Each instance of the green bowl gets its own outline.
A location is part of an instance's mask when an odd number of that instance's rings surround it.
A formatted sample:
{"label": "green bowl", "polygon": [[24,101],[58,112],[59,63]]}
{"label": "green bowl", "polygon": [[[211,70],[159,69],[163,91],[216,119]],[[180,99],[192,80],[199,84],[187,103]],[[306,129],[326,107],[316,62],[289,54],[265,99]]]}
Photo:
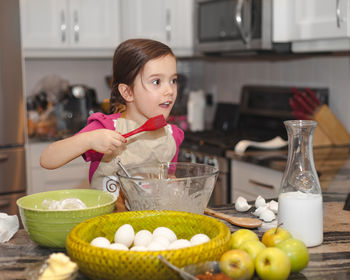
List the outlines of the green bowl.
{"label": "green bowl", "polygon": [[[70,189],[66,190],[61,190],[37,193],[23,197],[17,200],[17,205],[19,209],[21,219],[25,229],[32,240],[42,246],[56,248],[64,248],[67,236],[73,227],[82,222],[90,218],[106,214],[112,213],[115,208],[116,196],[110,193],[99,190],[91,189]],[[67,198],[78,198],[86,204],[87,208],[83,209],[65,210],[51,210],[43,209],[42,203],[45,199],[58,200],[66,199]]]}

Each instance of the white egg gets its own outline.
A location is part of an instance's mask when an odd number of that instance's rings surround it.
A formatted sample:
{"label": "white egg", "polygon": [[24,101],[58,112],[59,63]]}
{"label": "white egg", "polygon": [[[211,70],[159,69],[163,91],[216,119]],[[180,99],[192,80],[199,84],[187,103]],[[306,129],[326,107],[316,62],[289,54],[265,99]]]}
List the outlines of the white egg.
{"label": "white egg", "polygon": [[161,235],[160,235],[153,237],[152,242],[156,242],[161,244],[166,248],[168,247],[170,243],[169,239]]}
{"label": "white egg", "polygon": [[197,234],[193,236],[190,240],[191,244],[193,245],[197,245],[210,241],[210,238],[205,234]]}
{"label": "white egg", "polygon": [[191,242],[185,239],[178,239],[171,243],[168,247],[169,250],[175,249],[179,249],[191,246]]}
{"label": "white egg", "polygon": [[259,195],[256,199],[255,202],[255,207],[257,208],[261,207],[266,206],[266,202],[264,198],[263,197]]}
{"label": "white egg", "polygon": [[153,237],[162,236],[166,237],[170,242],[171,243],[178,239],[177,238],[176,234],[170,229],[166,227],[157,227],[153,232]]}
{"label": "white egg", "polygon": [[140,231],[136,233],[134,240],[134,245],[137,246],[143,246],[147,247],[148,245],[152,240],[153,236],[151,232],[147,230],[140,230]]}
{"label": "white egg", "polygon": [[97,237],[93,239],[90,243],[90,245],[97,247],[106,248],[108,248],[110,246],[110,242],[107,238],[103,237]]}
{"label": "white egg", "polygon": [[253,213],[253,215],[258,216],[259,217],[263,211],[267,209],[267,206],[260,206],[262,207],[258,207]]}
{"label": "white egg", "polygon": [[167,248],[163,245],[157,242],[153,242],[153,241],[147,246],[147,250],[150,251],[157,251],[166,250]]}
{"label": "white egg", "polygon": [[121,226],[120,226],[116,232],[115,234],[114,241],[115,243],[119,243],[123,244],[129,248],[133,242],[134,241],[135,233],[133,227],[129,224],[125,224]]}
{"label": "white egg", "polygon": [[110,243],[109,249],[118,250],[128,250],[130,249],[123,244],[119,243],[112,243],[111,245]]}
{"label": "white egg", "polygon": [[130,251],[147,251],[147,247],[143,246],[134,246],[130,248]]}

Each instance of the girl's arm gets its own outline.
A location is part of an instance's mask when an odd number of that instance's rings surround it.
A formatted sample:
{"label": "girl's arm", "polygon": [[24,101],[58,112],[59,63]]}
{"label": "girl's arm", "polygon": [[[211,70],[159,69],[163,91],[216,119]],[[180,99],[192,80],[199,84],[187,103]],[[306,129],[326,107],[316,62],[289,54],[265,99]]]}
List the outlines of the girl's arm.
{"label": "girl's arm", "polygon": [[126,139],[119,133],[108,129],[98,129],[96,130],[80,133],[68,138],[50,144],[41,154],[40,161],[41,166],[48,169],[54,169],[62,166],[89,150],[94,150],[97,152],[105,154],[112,154],[120,146],[126,143]]}

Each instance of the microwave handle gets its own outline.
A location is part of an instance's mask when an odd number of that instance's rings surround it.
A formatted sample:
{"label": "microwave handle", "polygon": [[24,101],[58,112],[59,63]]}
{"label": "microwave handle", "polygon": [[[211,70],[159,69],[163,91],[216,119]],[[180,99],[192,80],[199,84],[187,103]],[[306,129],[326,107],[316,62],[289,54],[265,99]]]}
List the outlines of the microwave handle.
{"label": "microwave handle", "polygon": [[244,44],[248,44],[251,38],[251,34],[249,33],[247,33],[247,35],[244,34],[242,18],[242,13],[243,5],[245,0],[238,0],[237,3],[235,11],[234,21],[236,24],[239,32],[244,43]]}

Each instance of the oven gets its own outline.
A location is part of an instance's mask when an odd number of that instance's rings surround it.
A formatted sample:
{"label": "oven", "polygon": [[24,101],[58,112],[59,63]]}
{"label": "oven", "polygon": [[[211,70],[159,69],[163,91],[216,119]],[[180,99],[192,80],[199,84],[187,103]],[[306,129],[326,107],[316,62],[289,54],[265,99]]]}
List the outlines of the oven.
{"label": "oven", "polygon": [[[217,166],[219,170],[219,175],[212,195],[208,205],[213,206],[231,203],[231,193],[233,190],[231,168],[231,159],[226,157],[226,151],[230,150],[234,150],[235,145],[241,140],[262,141],[270,140],[278,135],[287,141],[287,134],[284,126],[283,121],[289,119],[294,119],[293,113],[288,101],[293,95],[293,87],[265,86],[260,86],[243,86],[241,94],[240,104],[222,103],[216,104],[216,111],[213,122],[212,129],[203,131],[191,132],[193,131],[185,131],[185,138],[179,150],[179,161],[184,161],[196,163],[202,163]],[[322,103],[328,104],[328,89],[324,88],[312,88]],[[299,90],[302,91],[305,89],[300,87]]]}

